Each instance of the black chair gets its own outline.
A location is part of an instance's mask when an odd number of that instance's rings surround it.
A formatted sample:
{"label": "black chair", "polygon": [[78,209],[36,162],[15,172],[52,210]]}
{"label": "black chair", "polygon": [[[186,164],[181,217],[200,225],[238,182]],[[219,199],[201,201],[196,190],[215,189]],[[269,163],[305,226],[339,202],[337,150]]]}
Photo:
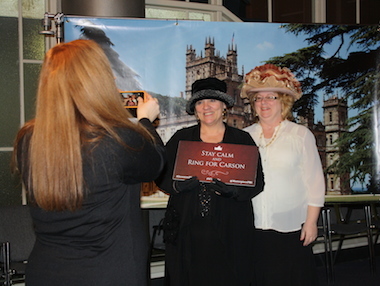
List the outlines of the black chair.
{"label": "black chair", "polygon": [[375,220],[377,221],[373,221],[372,224],[372,228],[375,230],[376,234],[375,238],[373,243],[374,243],[375,246],[378,242],[378,241],[380,234],[380,220]]}
{"label": "black chair", "polygon": [[[348,238],[364,236],[367,237],[369,256],[370,269],[372,274],[374,274],[376,270],[374,248],[373,241],[373,237],[371,215],[371,209],[369,205],[362,206],[354,205],[345,205],[346,211],[345,217],[343,219],[340,213],[337,216],[337,220],[333,224],[331,221],[330,213],[328,213],[327,221],[328,223],[328,243],[331,247],[333,239],[339,241],[337,249],[335,252],[335,255],[332,254],[333,250],[330,246],[332,260],[331,261],[331,268],[332,278],[333,280],[334,266],[337,257],[342,248],[344,240]],[[358,217],[352,217],[353,211],[355,210],[360,211],[362,214],[364,210],[364,216]],[[341,211],[340,207],[337,211]]]}
{"label": "black chair", "polygon": [[153,228],[153,232],[151,242],[150,251],[151,255],[151,259],[161,258],[164,257],[165,253],[165,245],[160,237],[162,237],[163,231],[163,220],[162,218],[158,225],[154,225]]}
{"label": "black chair", "polygon": [[165,212],[165,210],[150,210],[149,213],[150,223],[151,227],[150,232],[151,236],[150,245],[150,255],[151,261],[157,261],[164,260],[165,254],[165,244],[163,241],[163,223]]}
{"label": "black chair", "polygon": [[380,207],[379,205],[374,203],[375,204],[371,204],[372,216],[372,227],[374,231],[375,237],[374,242],[373,240],[375,247],[378,242],[380,234]]}
{"label": "black chair", "polygon": [[324,251],[324,256],[323,254],[324,259],[323,263],[325,267],[326,276],[327,280],[327,283],[330,284],[334,283],[334,279],[332,271],[332,253],[331,249],[332,249],[331,241],[329,240],[330,226],[329,219],[330,221],[330,209],[326,207],[324,207],[321,211],[318,221],[318,236],[314,243],[314,245],[319,243],[323,243]]}
{"label": "black chair", "polygon": [[0,207],[0,239],[1,247],[0,260],[2,273],[1,274],[3,281],[3,285],[11,285],[15,282],[21,282],[25,280],[25,269],[27,261],[33,247],[35,240],[35,236],[34,229],[28,206],[19,205],[17,206],[4,206]]}

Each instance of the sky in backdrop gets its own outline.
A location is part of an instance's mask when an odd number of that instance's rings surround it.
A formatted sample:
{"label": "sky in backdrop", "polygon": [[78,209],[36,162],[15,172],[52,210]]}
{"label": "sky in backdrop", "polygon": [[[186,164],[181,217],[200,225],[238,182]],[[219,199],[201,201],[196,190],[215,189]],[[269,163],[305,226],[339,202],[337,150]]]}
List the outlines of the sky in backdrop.
{"label": "sky in backdrop", "polygon": [[[65,42],[84,37],[83,27],[93,32],[89,35],[98,39],[100,34],[103,39],[107,37],[113,45],[109,47],[116,56],[118,61],[137,74],[136,78],[141,89],[168,96],[177,97],[185,93],[186,75],[186,51],[191,46],[196,52],[197,56],[204,55],[205,42],[210,40],[214,43],[217,56],[226,57],[228,49],[233,45],[238,55],[238,72],[242,75],[273,57],[282,56],[308,46],[307,35],[296,35],[286,32],[281,23],[249,23],[189,21],[138,19],[75,17],[70,16],[64,19],[64,38]],[[323,100],[326,95],[318,94],[319,102],[315,108],[315,122],[321,121],[323,124]],[[345,43],[339,55],[344,58],[351,52],[360,50],[355,46],[348,47],[350,39],[345,39]],[[333,42],[325,49],[325,57],[329,57],[334,54],[340,42]],[[355,110],[349,109],[349,117],[356,114]],[[338,90],[335,95],[342,96]]]}
{"label": "sky in backdrop", "polygon": [[[215,45],[216,53],[225,58],[228,50],[233,45],[238,55],[238,66],[239,74],[247,73],[256,66],[271,58],[293,52],[309,45],[305,40],[307,35],[296,36],[291,33],[287,33],[280,23],[246,23],[162,20],[136,19],[66,17],[64,27],[64,38],[66,42],[83,37],[82,27],[86,27],[103,31],[113,44],[112,49],[118,54],[121,61],[135,72],[142,89],[169,96],[176,97],[185,92],[186,68],[186,51],[190,46],[196,50],[197,56],[204,55],[205,40],[211,40]],[[315,121],[323,121],[322,114],[322,108],[323,94],[321,94],[315,112]],[[339,43],[332,43],[324,56],[329,57],[334,53]],[[345,47],[340,55],[345,58],[349,51],[355,51],[355,46],[349,50]]]}

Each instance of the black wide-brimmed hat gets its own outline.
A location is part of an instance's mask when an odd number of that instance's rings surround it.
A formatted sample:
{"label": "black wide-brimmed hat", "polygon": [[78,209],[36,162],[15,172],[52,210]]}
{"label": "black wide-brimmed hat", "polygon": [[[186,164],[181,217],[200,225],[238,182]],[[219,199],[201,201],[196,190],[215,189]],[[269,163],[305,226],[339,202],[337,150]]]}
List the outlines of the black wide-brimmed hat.
{"label": "black wide-brimmed hat", "polygon": [[193,116],[195,108],[195,103],[200,100],[205,99],[216,99],[221,101],[225,103],[227,108],[234,106],[234,99],[226,93],[227,89],[226,83],[216,78],[210,78],[202,79],[195,81],[192,85],[192,94],[191,98],[187,101],[186,112]]}

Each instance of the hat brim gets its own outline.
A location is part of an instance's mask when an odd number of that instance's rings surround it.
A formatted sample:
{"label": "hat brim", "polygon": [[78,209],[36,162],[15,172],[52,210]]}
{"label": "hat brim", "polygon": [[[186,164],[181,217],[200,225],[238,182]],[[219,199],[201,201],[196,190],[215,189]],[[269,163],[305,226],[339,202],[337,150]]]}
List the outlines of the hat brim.
{"label": "hat brim", "polygon": [[241,97],[244,98],[249,98],[248,95],[248,93],[257,92],[273,92],[284,93],[293,96],[295,100],[298,100],[301,96],[298,94],[297,94],[289,89],[285,88],[267,87],[256,88],[248,85],[249,84],[245,84],[243,87],[241,94]]}
{"label": "hat brim", "polygon": [[195,103],[200,100],[207,99],[216,99],[220,101],[225,103],[227,108],[231,108],[234,104],[234,100],[232,97],[225,93],[217,90],[205,89],[207,90],[201,90],[193,94],[193,95],[188,101],[186,108],[186,112],[190,115],[194,115],[195,109]]}

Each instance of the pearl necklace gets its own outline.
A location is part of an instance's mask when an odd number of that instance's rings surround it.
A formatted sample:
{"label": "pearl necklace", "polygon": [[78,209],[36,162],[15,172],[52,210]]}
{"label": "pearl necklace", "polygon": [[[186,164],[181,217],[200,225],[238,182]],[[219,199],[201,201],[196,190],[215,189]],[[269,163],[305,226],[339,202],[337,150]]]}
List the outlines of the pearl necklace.
{"label": "pearl necklace", "polygon": [[[265,145],[258,144],[259,148],[265,148],[272,144],[276,138],[281,126],[281,123],[280,123],[276,130],[275,131],[275,132],[271,138],[271,140]],[[262,142],[263,135],[263,131],[262,131],[259,138],[259,142]]]}

